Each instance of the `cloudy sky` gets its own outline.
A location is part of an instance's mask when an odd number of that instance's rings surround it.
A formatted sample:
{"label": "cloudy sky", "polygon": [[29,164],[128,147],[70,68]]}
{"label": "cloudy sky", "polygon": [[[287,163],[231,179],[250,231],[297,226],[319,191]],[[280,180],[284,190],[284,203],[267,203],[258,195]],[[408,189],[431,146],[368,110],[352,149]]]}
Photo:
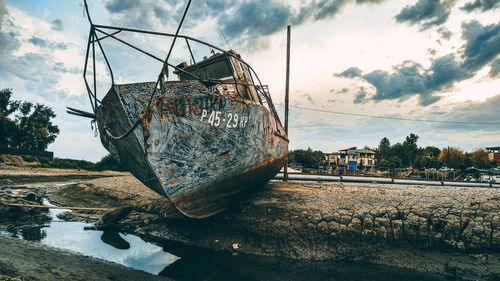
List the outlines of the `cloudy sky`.
{"label": "cloudy sky", "polygon": [[[392,143],[401,142],[411,133],[419,135],[418,145],[443,147],[449,145],[468,151],[483,147],[500,146],[500,0],[428,0],[406,1],[378,0],[303,0],[291,1],[269,0],[246,1],[212,0],[193,0],[181,32],[229,49],[223,38],[252,65],[264,83],[268,84],[275,103],[283,112],[285,71],[286,25],[292,25],[290,149],[311,148],[329,152],[353,146],[377,146],[382,137],[388,137]],[[49,148],[56,156],[96,161],[106,154],[98,138],[94,137],[89,120],[65,114],[65,105],[90,111],[82,75],[89,24],[83,16],[83,1],[31,0],[0,0],[0,89],[12,88],[14,99],[42,103],[53,108],[57,115],[55,122],[61,130],[59,137]],[[137,0],[88,0],[94,23],[154,30],[173,33],[187,1]],[[155,80],[161,65],[109,40],[104,40],[104,47],[108,52],[117,83]],[[162,58],[166,55],[170,40],[123,33],[119,35]],[[109,77],[102,58],[97,58],[98,94],[103,96],[109,87]],[[338,114],[338,112],[396,118],[493,124],[444,123],[405,121]],[[171,62],[181,63],[186,46],[178,43]],[[197,59],[210,54],[207,47],[193,46]]]}

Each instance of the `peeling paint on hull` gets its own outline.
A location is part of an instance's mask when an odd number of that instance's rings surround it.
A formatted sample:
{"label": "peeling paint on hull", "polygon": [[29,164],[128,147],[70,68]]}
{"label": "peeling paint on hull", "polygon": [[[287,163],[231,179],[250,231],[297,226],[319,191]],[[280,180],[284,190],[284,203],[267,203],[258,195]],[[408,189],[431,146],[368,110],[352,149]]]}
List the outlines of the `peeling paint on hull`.
{"label": "peeling paint on hull", "polygon": [[214,89],[209,89],[198,81],[177,81],[165,83],[162,91],[155,96],[149,113],[141,115],[142,121],[131,134],[120,140],[110,139],[102,129],[106,127],[114,135],[121,135],[134,123],[146,106],[154,83],[144,83],[116,85],[110,89],[99,108],[97,116],[102,144],[119,162],[148,187],[167,197],[184,216],[195,218],[208,217],[220,212],[237,203],[241,196],[263,185],[276,175],[286,161],[288,153],[288,141],[283,128],[270,112],[258,103],[242,99],[234,95],[221,95]]}

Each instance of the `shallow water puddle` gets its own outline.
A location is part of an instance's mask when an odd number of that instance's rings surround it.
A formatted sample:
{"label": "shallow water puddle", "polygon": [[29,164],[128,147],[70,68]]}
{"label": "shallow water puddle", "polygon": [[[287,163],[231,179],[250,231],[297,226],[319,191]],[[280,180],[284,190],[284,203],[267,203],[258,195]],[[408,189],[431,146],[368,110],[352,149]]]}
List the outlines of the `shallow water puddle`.
{"label": "shallow water puddle", "polygon": [[[0,234],[4,235],[32,241],[36,241],[49,246],[70,250],[79,253],[117,263],[154,274],[158,274],[167,266],[179,259],[179,257],[164,251],[162,247],[144,241],[140,238],[134,235],[118,233],[106,233],[96,230],[83,230],[87,227],[91,227],[92,224],[77,222],[70,222],[62,221],[57,218],[57,214],[68,211],[64,209],[49,209],[47,216],[51,219],[47,222],[30,226],[10,227],[0,227]],[[51,205],[45,198],[43,201],[44,205]]]}

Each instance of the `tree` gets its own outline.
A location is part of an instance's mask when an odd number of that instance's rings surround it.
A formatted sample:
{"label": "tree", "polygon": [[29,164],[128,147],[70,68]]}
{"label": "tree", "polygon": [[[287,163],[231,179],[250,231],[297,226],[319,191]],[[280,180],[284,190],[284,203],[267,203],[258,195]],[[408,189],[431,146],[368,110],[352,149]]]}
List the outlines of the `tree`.
{"label": "tree", "polygon": [[419,154],[419,150],[417,145],[418,135],[411,133],[409,136],[408,135],[402,145],[402,159],[403,163],[407,166],[409,166],[415,162],[415,157]]}
{"label": "tree", "polygon": [[[59,132],[58,127],[52,123],[51,119],[56,116],[52,109],[41,104],[34,105],[30,102],[12,101],[10,99],[13,92],[9,89],[0,90],[0,147],[7,148],[14,148],[30,150],[45,150],[50,143],[54,142]],[[14,119],[10,116],[14,114]]]}
{"label": "tree", "polygon": [[456,168],[454,169],[463,168],[464,166],[464,161],[465,157],[464,153],[460,150],[456,148],[450,147],[446,148],[444,148],[441,152],[439,156],[439,163],[444,166],[451,168]]}
{"label": "tree", "polygon": [[311,168],[315,169],[324,164],[325,160],[323,152],[319,151],[312,151],[310,147],[306,150],[300,149],[299,150],[295,150],[289,153],[289,159],[293,159],[293,161],[299,163],[305,168]]}
{"label": "tree", "polygon": [[487,151],[482,149],[479,149],[475,151],[470,155],[470,159],[474,167],[480,169],[490,168],[491,161],[490,160],[488,156],[488,152]]}
{"label": "tree", "polygon": [[434,168],[439,168],[439,164],[438,159],[439,158],[427,155],[424,155],[416,157],[415,162],[415,167],[419,169]]}
{"label": "tree", "polygon": [[105,170],[124,171],[126,170],[121,166],[121,164],[110,154],[105,155],[100,161],[96,163],[94,169],[100,171]]}
{"label": "tree", "polygon": [[389,154],[391,147],[390,142],[388,138],[385,137],[380,141],[378,149],[380,154],[380,158],[381,160],[384,159],[390,155],[387,154]]}
{"label": "tree", "polygon": [[423,149],[423,154],[429,156],[438,158],[441,152],[439,148],[432,146],[428,146]]}
{"label": "tree", "polygon": [[379,165],[379,166],[383,167],[392,168],[390,169],[398,168],[402,166],[402,160],[397,156],[392,156],[387,160],[382,160]]}

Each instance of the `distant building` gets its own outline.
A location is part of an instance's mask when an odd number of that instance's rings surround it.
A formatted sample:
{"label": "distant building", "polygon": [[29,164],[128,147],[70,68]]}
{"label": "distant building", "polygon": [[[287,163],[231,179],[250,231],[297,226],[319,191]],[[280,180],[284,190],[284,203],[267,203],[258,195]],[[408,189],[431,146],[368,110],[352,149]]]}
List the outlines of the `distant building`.
{"label": "distant building", "polygon": [[325,155],[327,164],[329,166],[337,166],[338,164],[338,153],[336,152],[332,153],[328,153]]}
{"label": "distant building", "polygon": [[333,153],[327,154],[327,158],[328,164],[332,166],[335,165],[339,171],[355,171],[360,169],[361,166],[364,169],[372,169],[375,165],[375,152],[372,150],[366,148],[362,149],[357,149],[357,147],[352,147],[345,149],[341,150],[337,153]]}
{"label": "distant building", "polygon": [[497,165],[500,165],[500,147],[487,147],[486,149],[488,152],[488,154],[490,161],[496,161]]}
{"label": "distant building", "polygon": [[376,153],[372,150],[366,148],[364,149],[360,149],[356,150],[356,155],[358,166],[362,166],[369,169],[374,167],[375,165],[375,155]]}

